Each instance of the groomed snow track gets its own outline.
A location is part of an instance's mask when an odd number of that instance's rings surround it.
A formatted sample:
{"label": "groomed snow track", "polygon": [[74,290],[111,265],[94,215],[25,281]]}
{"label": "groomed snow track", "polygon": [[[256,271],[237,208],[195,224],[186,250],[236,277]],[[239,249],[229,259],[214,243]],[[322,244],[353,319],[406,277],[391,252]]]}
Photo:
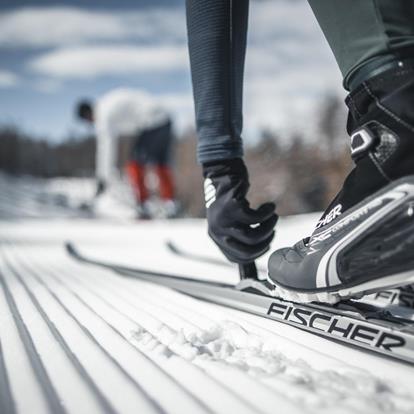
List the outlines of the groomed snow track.
{"label": "groomed snow track", "polygon": [[[214,306],[144,282],[121,278],[105,270],[77,263],[66,256],[62,245],[44,241],[43,245],[17,240],[4,240],[1,244],[0,311],[1,318],[0,387],[0,410],[1,414],[18,413],[263,413],[285,412],[360,412],[352,406],[364,407],[365,412],[412,412],[414,399],[404,388],[315,351],[288,339],[284,330],[277,334],[269,330],[270,325],[252,316]],[[378,368],[398,366],[379,359]],[[400,372],[406,375],[405,367],[399,366]],[[306,336],[301,333],[298,338],[300,343]]]}
{"label": "groomed snow track", "polygon": [[[273,404],[284,407],[291,412],[299,412],[298,408],[279,392],[270,388],[258,386],[253,379],[240,375],[201,361],[193,365],[194,351],[174,327],[178,324],[193,331],[194,335],[211,335],[205,341],[210,342],[218,332],[199,332],[188,316],[185,305],[179,305],[167,318],[165,305],[155,308],[156,304],[165,302],[165,291],[141,284],[135,286],[107,272],[78,265],[63,257],[61,251],[51,251],[53,258],[47,262],[28,245],[3,242],[0,309],[4,326],[9,327],[2,339],[1,363],[2,367],[0,413],[5,414],[18,412],[51,413],[83,412],[122,413],[237,413],[271,412]],[[260,400],[250,397],[247,391],[255,388]]]}
{"label": "groomed snow track", "polygon": [[[11,180],[6,187],[0,179],[0,217],[0,353],[0,414],[85,413],[89,414],[114,413],[222,414],[327,413],[414,413],[414,387],[412,367],[335,343],[288,326],[238,311],[207,303],[143,281],[120,277],[108,270],[80,263],[67,256],[64,241],[71,240],[88,256],[151,270],[233,283],[238,273],[234,268],[194,261],[172,254],[164,242],[171,240],[194,254],[221,257],[205,235],[205,222],[194,220],[142,223],[125,220],[80,220],[77,212],[66,207],[43,208],[42,202],[32,201],[39,192],[48,191],[30,180]],[[277,243],[288,246],[313,224],[314,218],[280,219]],[[259,266],[265,266],[265,257]]]}
{"label": "groomed snow track", "polygon": [[[2,414],[19,412],[52,413],[80,412],[127,413],[158,413],[173,412],[179,400],[183,412],[206,413],[213,412],[203,400],[176,381],[169,372],[174,366],[174,360],[165,365],[156,355],[149,358],[143,350],[147,341],[133,340],[133,336],[141,334],[141,327],[134,320],[134,315],[140,307],[133,306],[129,289],[115,283],[111,289],[105,281],[96,289],[96,278],[109,276],[96,272],[94,280],[82,279],[85,269],[76,269],[76,265],[63,268],[54,263],[44,266],[27,260],[24,246],[3,245],[1,285],[3,290],[0,305],[2,320],[10,328],[2,340],[4,344],[0,358],[1,373],[0,410]],[[160,323],[148,315],[147,323],[150,330]],[[119,310],[114,305],[120,298],[130,296]],[[6,362],[14,360],[13,364],[6,370]],[[76,272],[76,277],[71,277],[71,272]],[[79,289],[78,283],[82,284],[83,289]],[[25,372],[23,381],[21,369]]]}

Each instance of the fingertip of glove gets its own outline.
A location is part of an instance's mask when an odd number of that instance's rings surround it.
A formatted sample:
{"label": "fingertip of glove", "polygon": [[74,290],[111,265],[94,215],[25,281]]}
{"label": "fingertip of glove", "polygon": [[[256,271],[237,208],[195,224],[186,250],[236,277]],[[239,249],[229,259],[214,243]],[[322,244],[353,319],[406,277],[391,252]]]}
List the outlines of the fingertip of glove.
{"label": "fingertip of glove", "polygon": [[271,202],[267,202],[269,203],[265,203],[258,207],[257,212],[262,218],[262,220],[267,220],[274,216],[277,222],[278,216],[275,211],[276,207],[275,203]]}
{"label": "fingertip of glove", "polygon": [[261,213],[270,213],[275,211],[276,207],[275,203],[271,202],[268,202],[264,203],[258,207],[257,211]]}

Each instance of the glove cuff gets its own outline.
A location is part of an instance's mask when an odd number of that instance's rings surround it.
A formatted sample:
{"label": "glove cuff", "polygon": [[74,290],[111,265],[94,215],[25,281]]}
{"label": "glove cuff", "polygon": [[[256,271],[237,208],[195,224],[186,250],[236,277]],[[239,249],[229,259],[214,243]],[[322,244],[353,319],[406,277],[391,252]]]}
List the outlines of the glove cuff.
{"label": "glove cuff", "polygon": [[208,162],[202,164],[203,174],[204,178],[211,178],[218,177],[226,175],[235,175],[241,177],[248,177],[247,169],[244,162],[241,158],[235,158],[233,159],[221,160]]}

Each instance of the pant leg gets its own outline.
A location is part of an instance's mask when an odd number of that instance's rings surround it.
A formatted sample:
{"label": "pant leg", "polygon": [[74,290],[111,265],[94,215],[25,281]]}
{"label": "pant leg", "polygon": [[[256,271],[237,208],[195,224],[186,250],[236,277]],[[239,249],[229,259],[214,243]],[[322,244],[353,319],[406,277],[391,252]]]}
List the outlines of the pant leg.
{"label": "pant leg", "polygon": [[165,165],[156,165],[155,169],[159,179],[159,191],[160,197],[164,200],[174,200],[174,191],[173,176],[172,171],[170,167]]}
{"label": "pant leg", "polygon": [[188,38],[195,107],[197,131],[199,139],[198,150],[198,160],[202,163],[211,161],[241,157],[243,153],[241,137],[242,127],[242,101],[243,79],[247,29],[249,0],[186,0]]}
{"label": "pant leg", "polygon": [[149,193],[145,181],[145,166],[140,164],[133,160],[127,163],[126,167],[126,171],[134,192],[136,199],[139,203],[144,203],[149,197]]}
{"label": "pant leg", "polygon": [[414,0],[308,0],[310,5],[329,44],[334,54],[344,78],[344,85],[346,89],[352,89],[364,80],[377,74],[395,64],[400,60],[414,58]]}
{"label": "pant leg", "polygon": [[170,120],[168,122],[160,126],[158,130],[156,135],[153,136],[154,152],[152,162],[156,165],[160,165],[167,166],[172,164],[173,160],[174,135],[172,129],[172,124]]}

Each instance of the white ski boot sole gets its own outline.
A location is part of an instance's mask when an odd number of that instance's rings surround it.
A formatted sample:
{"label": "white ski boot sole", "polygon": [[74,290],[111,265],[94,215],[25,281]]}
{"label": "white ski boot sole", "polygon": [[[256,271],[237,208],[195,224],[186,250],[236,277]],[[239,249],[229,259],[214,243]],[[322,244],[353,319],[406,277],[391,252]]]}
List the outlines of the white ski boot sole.
{"label": "white ski boot sole", "polygon": [[267,279],[269,283],[275,287],[274,291],[274,295],[283,299],[294,302],[301,303],[320,302],[325,303],[334,304],[347,299],[359,299],[366,295],[380,291],[405,286],[414,283],[414,270],[400,273],[374,280],[350,287],[346,287],[338,290],[314,292],[310,293],[291,290],[285,288],[278,285],[268,276]]}

